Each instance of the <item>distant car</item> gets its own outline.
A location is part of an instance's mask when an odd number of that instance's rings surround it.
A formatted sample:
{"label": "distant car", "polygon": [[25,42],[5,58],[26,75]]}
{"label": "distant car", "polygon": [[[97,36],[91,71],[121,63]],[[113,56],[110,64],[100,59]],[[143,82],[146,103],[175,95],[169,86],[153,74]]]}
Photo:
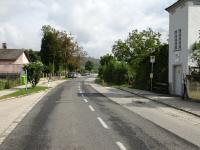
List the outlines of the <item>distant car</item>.
{"label": "distant car", "polygon": [[68,78],[77,78],[77,74],[74,72],[69,72],[68,74]]}
{"label": "distant car", "polygon": [[81,76],[87,76],[87,73],[82,73]]}

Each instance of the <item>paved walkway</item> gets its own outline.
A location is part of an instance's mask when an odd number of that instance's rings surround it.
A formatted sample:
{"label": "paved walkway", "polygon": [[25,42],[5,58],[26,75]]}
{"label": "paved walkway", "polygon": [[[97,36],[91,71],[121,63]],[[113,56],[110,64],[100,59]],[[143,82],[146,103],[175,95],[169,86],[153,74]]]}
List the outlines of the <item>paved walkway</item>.
{"label": "paved walkway", "polygon": [[[17,125],[26,115],[41,99],[48,91],[41,91],[43,92],[36,93],[26,96],[18,98],[14,98],[9,100],[1,100],[0,103],[0,143],[1,144],[5,138]],[[56,80],[58,81],[54,81],[49,85],[53,88],[62,83],[66,81],[67,80]],[[44,85],[47,83],[43,83]]]}
{"label": "paved walkway", "polygon": [[[103,95],[107,97],[114,102],[131,111],[146,119],[167,130],[188,141],[200,147],[200,118],[196,116],[198,115],[200,109],[199,104],[195,105],[193,105],[197,103],[191,102],[193,103],[183,101],[183,102],[186,106],[186,104],[190,105],[183,108],[191,113],[188,113],[185,111],[180,111],[180,109],[174,109],[174,107],[169,107],[170,105],[162,103],[162,104],[159,102],[154,100],[150,100],[150,98],[145,98],[145,96],[149,96],[152,98],[157,98],[157,100],[160,96],[161,98],[167,101],[167,98],[172,103],[173,98],[175,99],[178,97],[171,97],[160,95],[155,95],[155,93],[153,93],[137,90],[137,95],[126,91],[111,87],[106,87],[98,85],[93,82],[94,79],[90,79],[86,81],[85,80],[85,84],[88,84],[92,86],[98,92],[102,93]],[[174,103],[172,104],[177,104],[177,108],[179,103],[182,108],[184,105],[181,105],[181,99],[180,99],[176,101],[178,103]],[[195,116],[190,114],[192,113],[190,112],[198,114]],[[193,109],[199,109],[195,111],[197,112],[191,112],[195,110]],[[139,94],[144,95],[142,96],[138,96]],[[130,92],[135,92],[136,94],[136,91],[132,91]]]}
{"label": "paved walkway", "polygon": [[187,112],[197,116],[200,117],[200,103],[187,100],[183,100],[181,97],[177,97],[168,95],[159,94],[147,91],[140,90],[127,88],[120,88],[120,89],[137,95],[142,97],[147,98],[154,101],[171,107]]}

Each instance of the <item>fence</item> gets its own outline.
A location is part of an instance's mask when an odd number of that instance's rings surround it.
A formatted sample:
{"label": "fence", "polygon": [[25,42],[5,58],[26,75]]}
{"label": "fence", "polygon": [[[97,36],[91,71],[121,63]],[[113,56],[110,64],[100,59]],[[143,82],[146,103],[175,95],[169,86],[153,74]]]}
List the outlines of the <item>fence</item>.
{"label": "fence", "polygon": [[14,78],[11,76],[7,76],[6,78],[2,79],[0,79],[0,90],[12,88],[10,87],[14,87],[20,85],[20,77],[19,76],[15,76]]}

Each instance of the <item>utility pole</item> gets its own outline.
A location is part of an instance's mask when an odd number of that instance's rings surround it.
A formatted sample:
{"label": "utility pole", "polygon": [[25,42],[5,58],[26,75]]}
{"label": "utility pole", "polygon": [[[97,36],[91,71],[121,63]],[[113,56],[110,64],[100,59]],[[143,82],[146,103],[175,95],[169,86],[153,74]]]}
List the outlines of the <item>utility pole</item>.
{"label": "utility pole", "polygon": [[26,90],[27,92],[27,88],[28,80],[27,70],[27,68],[25,71],[26,83]]}
{"label": "utility pole", "polygon": [[153,78],[154,74],[153,73],[155,60],[155,56],[150,56],[151,70],[150,76],[151,84],[151,91],[153,91]]}

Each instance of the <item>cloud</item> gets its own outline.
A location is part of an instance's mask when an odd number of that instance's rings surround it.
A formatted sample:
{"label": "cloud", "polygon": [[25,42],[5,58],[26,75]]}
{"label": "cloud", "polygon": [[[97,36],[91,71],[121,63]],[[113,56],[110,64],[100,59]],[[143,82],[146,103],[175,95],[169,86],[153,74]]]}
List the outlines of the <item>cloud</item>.
{"label": "cloud", "polygon": [[163,35],[162,39],[165,41],[168,34],[168,13],[163,9],[177,0],[162,1],[158,0],[146,0],[145,2],[140,0],[68,0],[0,0],[0,42],[7,42],[9,48],[31,48],[35,50],[40,50],[41,34],[41,29],[42,25],[49,24],[59,29],[63,29],[73,34],[76,39],[83,48],[87,51],[90,56],[98,57],[110,51],[115,40],[120,38],[124,39],[131,30],[136,29],[146,29],[150,27],[157,31],[161,32]]}

